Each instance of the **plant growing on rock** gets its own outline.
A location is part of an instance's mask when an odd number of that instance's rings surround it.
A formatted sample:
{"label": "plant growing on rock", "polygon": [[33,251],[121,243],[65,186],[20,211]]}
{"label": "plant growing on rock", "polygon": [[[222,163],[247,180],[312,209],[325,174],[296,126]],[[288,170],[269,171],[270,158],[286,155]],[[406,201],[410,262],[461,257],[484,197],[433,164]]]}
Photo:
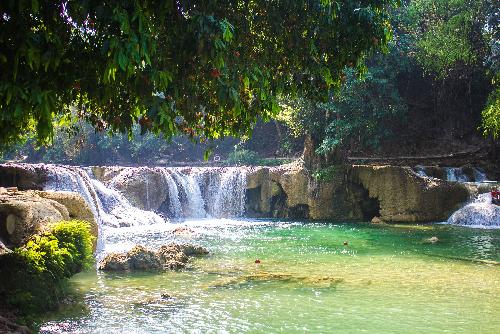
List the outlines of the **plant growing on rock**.
{"label": "plant growing on rock", "polygon": [[90,266],[92,262],[92,249],[94,238],[91,233],[90,224],[79,221],[57,222],[49,231],[33,236],[23,247],[17,248],[12,252],[0,257],[0,298],[9,307],[15,309],[23,316],[36,314],[42,311],[55,308],[65,294],[67,279],[73,275]]}

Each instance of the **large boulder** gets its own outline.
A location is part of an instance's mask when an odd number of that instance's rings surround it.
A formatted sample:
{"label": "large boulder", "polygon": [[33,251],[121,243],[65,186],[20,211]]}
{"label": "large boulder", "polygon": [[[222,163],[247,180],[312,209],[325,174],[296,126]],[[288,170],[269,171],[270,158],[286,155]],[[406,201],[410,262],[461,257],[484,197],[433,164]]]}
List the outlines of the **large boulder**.
{"label": "large boulder", "polygon": [[[109,179],[108,184],[121,192],[126,199],[134,206],[144,210],[149,210],[154,211],[158,210],[168,197],[168,186],[165,178],[160,170],[144,167],[139,168],[124,168],[116,175]],[[100,177],[108,178],[113,173],[104,174]]]}
{"label": "large boulder", "polygon": [[92,225],[92,232],[97,238],[97,225],[94,217],[90,209],[79,194],[67,192],[53,192],[33,191],[22,191],[0,192],[0,239],[10,247],[17,247],[22,245],[33,235],[44,230],[52,223],[64,220],[75,219],[89,221]]}
{"label": "large boulder", "polygon": [[249,173],[247,183],[247,213],[257,216],[265,216],[295,218],[324,219],[343,219],[358,220],[366,218],[373,218],[365,212],[370,210],[371,200],[367,197],[366,192],[361,186],[353,184],[348,187],[346,183],[347,167],[339,165],[329,174],[329,180],[320,181],[313,177],[301,159],[289,164],[271,168],[265,167],[256,167]]}
{"label": "large boulder", "polygon": [[69,219],[74,220],[79,220],[88,222],[91,226],[91,232],[94,236],[98,236],[98,224],[94,215],[94,214],[81,195],[77,194],[79,193],[64,191],[37,191],[36,194],[43,198],[55,201],[64,206],[67,210],[69,215]]}
{"label": "large boulder", "polygon": [[188,262],[190,257],[208,254],[208,252],[205,248],[198,246],[186,244],[177,244],[173,243],[160,247],[156,252],[145,247],[138,245],[133,248],[128,252],[124,253],[110,253],[100,262],[98,268],[105,271],[123,271],[146,270],[157,270],[161,269],[166,270],[171,270],[184,268]]}
{"label": "large boulder", "polygon": [[445,221],[453,211],[457,209],[468,200],[470,193],[467,185],[456,182],[449,182],[434,178],[428,178],[417,175],[410,167],[355,165],[350,169],[350,180],[361,185],[368,190],[369,196],[378,200],[380,207],[380,217],[387,222],[420,222]]}

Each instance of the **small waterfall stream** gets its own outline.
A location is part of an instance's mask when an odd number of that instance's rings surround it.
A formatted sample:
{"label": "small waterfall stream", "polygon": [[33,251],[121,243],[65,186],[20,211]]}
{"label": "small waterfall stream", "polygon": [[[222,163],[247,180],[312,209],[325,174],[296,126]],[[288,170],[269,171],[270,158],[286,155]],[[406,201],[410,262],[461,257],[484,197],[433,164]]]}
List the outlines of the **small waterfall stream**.
{"label": "small waterfall stream", "polygon": [[421,177],[435,177],[446,181],[457,182],[484,182],[488,181],[486,174],[480,169],[476,167],[431,167],[418,165],[413,168],[415,173]]}
{"label": "small waterfall stream", "polygon": [[483,228],[496,228],[500,227],[500,206],[492,204],[492,197],[490,193],[485,193],[479,195],[468,204],[453,213],[448,220],[447,223],[455,225]]}

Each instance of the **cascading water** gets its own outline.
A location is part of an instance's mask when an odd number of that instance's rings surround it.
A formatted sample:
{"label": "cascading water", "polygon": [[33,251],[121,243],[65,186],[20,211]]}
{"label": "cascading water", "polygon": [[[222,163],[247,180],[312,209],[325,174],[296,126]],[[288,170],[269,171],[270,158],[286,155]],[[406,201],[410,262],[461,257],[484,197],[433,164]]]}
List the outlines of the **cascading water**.
{"label": "cascading water", "polygon": [[217,217],[237,217],[243,215],[244,211],[245,201],[246,175],[246,171],[239,168],[226,168],[223,173],[209,175],[207,203],[207,211],[210,216]]}
{"label": "cascading water", "polygon": [[181,203],[179,197],[179,192],[178,187],[172,176],[170,174],[166,169],[160,169],[160,170],[168,186],[169,202],[169,209],[173,219],[182,217],[182,210]]}
{"label": "cascading water", "polygon": [[473,168],[473,170],[475,182],[483,182],[488,181],[488,180],[485,173],[476,168]]}
{"label": "cascading water", "polygon": [[418,176],[426,178],[431,177],[436,177],[442,179],[446,181],[457,182],[474,182],[479,183],[488,181],[486,174],[480,169],[475,167],[441,167],[443,168],[432,166],[433,167],[428,167],[420,165],[416,165],[413,169]]}
{"label": "cascading water", "polygon": [[449,224],[481,228],[500,228],[500,206],[492,204],[492,198],[490,193],[479,194],[471,203],[466,205],[452,214],[448,221]]}
{"label": "cascading water", "polygon": [[[91,168],[63,166],[43,165],[49,176],[44,190],[65,191],[79,192],[91,208],[97,220],[99,228],[99,237],[97,249],[97,256],[99,260],[104,254],[112,250],[117,250],[126,243],[129,248],[139,240],[142,232],[157,226],[161,231],[174,229],[175,225],[171,224],[170,220],[240,217],[244,214],[246,182],[246,169],[239,168],[124,168],[108,180],[98,180],[94,175]],[[119,187],[120,183],[129,178],[142,175],[146,177],[140,178],[146,188],[142,195],[145,209],[150,209],[156,192],[163,192],[167,195],[163,204],[154,211],[144,210],[134,207],[127,198],[127,190]],[[147,173],[158,173],[164,180],[164,184],[159,184],[149,181]],[[160,189],[164,187],[169,189]]]}
{"label": "cascading water", "polygon": [[467,177],[464,173],[462,169],[462,168],[449,167],[445,168],[445,169],[448,181],[463,182],[467,182],[469,181]]}
{"label": "cascading water", "polygon": [[421,177],[428,177],[427,173],[426,172],[425,167],[420,165],[416,165],[418,166],[415,166],[415,170],[417,174]]}
{"label": "cascading water", "polygon": [[174,179],[180,185],[184,192],[186,201],[183,206],[183,210],[182,210],[184,218],[206,218],[205,204],[204,200],[202,196],[200,187],[197,175],[189,174],[185,174],[178,170],[173,169],[173,173]]}

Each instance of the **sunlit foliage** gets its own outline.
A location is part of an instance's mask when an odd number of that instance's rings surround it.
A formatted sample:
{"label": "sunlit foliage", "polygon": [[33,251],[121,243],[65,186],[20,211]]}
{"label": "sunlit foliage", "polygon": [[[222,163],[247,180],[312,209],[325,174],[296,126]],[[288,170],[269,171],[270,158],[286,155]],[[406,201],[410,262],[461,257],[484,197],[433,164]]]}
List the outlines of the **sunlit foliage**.
{"label": "sunlit foliage", "polygon": [[392,34],[386,8],[398,1],[394,0],[335,1],[329,0],[310,1],[254,0],[102,1],[75,0],[69,1],[6,0],[0,2],[0,110],[0,145],[17,141],[27,133],[34,132],[41,143],[49,142],[53,134],[53,120],[66,124],[79,119],[88,121],[97,129],[131,133],[132,124],[139,123],[143,132],[161,133],[168,137],[180,132],[201,139],[246,134],[258,116],[267,118],[277,112],[276,96],[282,93],[307,96],[314,99],[327,97],[330,89],[340,86],[342,69],[347,65],[362,72],[364,68],[363,58],[373,50],[384,49]]}

